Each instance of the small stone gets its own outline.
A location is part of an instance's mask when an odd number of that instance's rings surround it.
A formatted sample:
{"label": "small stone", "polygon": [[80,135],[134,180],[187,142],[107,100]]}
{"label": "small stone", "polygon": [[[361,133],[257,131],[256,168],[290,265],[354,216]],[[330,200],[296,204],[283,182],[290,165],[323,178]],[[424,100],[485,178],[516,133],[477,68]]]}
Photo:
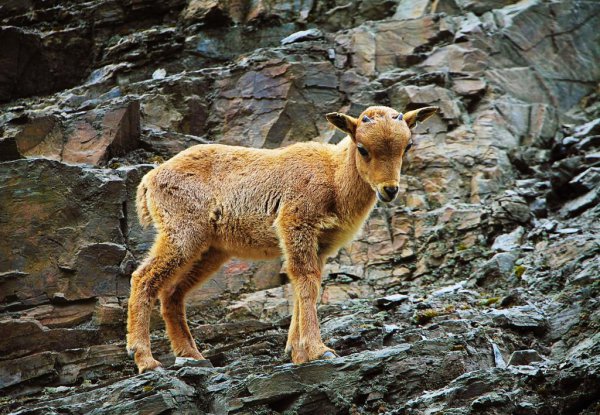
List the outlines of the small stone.
{"label": "small stone", "polygon": [[407,300],[409,297],[408,295],[398,294],[395,294],[380,298],[375,300],[375,305],[384,309],[392,308],[397,306],[401,303]]}
{"label": "small stone", "polygon": [[118,326],[124,324],[125,311],[118,301],[117,297],[100,297],[94,311],[94,322],[100,326]]}
{"label": "small stone", "polygon": [[600,147],[600,135],[593,135],[582,139],[576,143],[574,147],[579,151],[585,151],[591,148],[598,147]]}
{"label": "small stone", "polygon": [[539,221],[541,226],[546,232],[551,232],[555,230],[558,225],[558,224],[555,220],[547,219],[543,219]]}
{"label": "small stone", "polygon": [[500,351],[499,347],[495,343],[491,342],[492,349],[494,358],[495,366],[501,368],[505,368],[507,365]]}
{"label": "small stone", "polygon": [[435,291],[430,295],[433,297],[441,297],[448,294],[452,294],[464,288],[467,282],[466,279],[455,284],[445,287],[442,288]]}
{"label": "small stone", "polygon": [[578,142],[580,140],[577,138],[572,136],[568,136],[564,138],[563,139],[561,143],[565,146],[569,146]]}
{"label": "small stone", "polygon": [[152,79],[156,80],[160,80],[165,78],[166,76],[166,71],[164,68],[160,68],[156,70],[155,70],[152,75]]}
{"label": "small stone", "polygon": [[[600,278],[597,267],[595,270],[593,267],[588,266],[581,271],[570,279],[568,283],[572,285],[585,286],[592,283]],[[598,263],[600,263],[600,259],[598,259]]]}
{"label": "small stone", "polygon": [[481,275],[478,279],[478,281],[489,278],[491,279],[506,278],[512,275],[517,256],[508,252],[501,252],[496,254],[489,260],[482,265],[480,269]]}
{"label": "small stone", "polygon": [[594,164],[598,162],[600,162],[600,152],[594,152],[592,153],[587,153],[585,156],[584,160],[586,164]]}
{"label": "small stone", "polygon": [[48,387],[44,389],[45,392],[50,394],[66,392],[71,390],[75,388],[72,387],[64,386],[60,386],[56,387]]}
{"label": "small stone", "polygon": [[483,93],[485,91],[486,85],[485,81],[478,79],[464,79],[460,80],[457,80],[454,82],[453,89],[457,94],[465,96],[476,95]]}
{"label": "small stone", "polygon": [[213,366],[210,360],[207,359],[201,360],[191,358],[181,357],[176,357],[173,367],[177,368],[188,367],[203,367],[212,368]]}
{"label": "small stone", "polygon": [[418,18],[424,16],[431,0],[401,0],[398,4],[396,11],[393,18],[399,20],[405,20]]}
{"label": "small stone", "polygon": [[555,231],[555,233],[565,235],[576,234],[580,232],[580,229],[574,228],[562,228],[564,229],[559,229]]}
{"label": "small stone", "polygon": [[522,239],[524,235],[525,231],[523,227],[520,226],[508,234],[499,235],[494,241],[492,246],[492,250],[496,251],[500,251],[509,252],[514,250],[519,249]]}
{"label": "small stone", "polygon": [[316,29],[307,30],[296,32],[292,34],[281,40],[281,44],[284,45],[300,42],[320,39],[323,38],[323,34],[320,30]]}
{"label": "small stone", "polygon": [[384,333],[389,334],[396,332],[400,329],[400,327],[394,324],[385,324],[383,328],[384,332]]}

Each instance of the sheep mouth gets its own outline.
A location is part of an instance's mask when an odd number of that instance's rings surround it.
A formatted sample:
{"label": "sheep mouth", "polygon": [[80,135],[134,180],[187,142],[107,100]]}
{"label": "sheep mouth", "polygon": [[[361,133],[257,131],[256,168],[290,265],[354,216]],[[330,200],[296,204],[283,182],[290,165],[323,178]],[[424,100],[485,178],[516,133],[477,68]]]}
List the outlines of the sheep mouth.
{"label": "sheep mouth", "polygon": [[394,199],[395,201],[396,196],[389,198],[389,197],[382,194],[378,191],[376,191],[376,195],[378,200],[384,203],[391,203]]}

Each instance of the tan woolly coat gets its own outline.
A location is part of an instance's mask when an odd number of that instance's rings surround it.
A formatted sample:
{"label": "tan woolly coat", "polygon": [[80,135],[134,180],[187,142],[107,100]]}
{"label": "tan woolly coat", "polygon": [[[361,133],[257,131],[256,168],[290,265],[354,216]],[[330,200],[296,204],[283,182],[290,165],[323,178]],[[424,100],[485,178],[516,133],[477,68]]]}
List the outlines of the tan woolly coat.
{"label": "tan woolly coat", "polygon": [[320,255],[329,255],[345,244],[358,230],[373,207],[376,197],[369,185],[360,179],[351,162],[356,156],[349,137],[337,145],[310,142],[297,144],[281,149],[265,150],[219,145],[200,145],[189,148],[145,176],[138,193],[139,215],[143,224],[156,223],[159,230],[180,236],[175,242],[185,251],[192,251],[206,240],[210,240],[211,246],[229,252],[232,256],[255,259],[281,257],[282,252],[275,222],[284,218],[281,214],[284,206],[287,214],[310,218],[310,226],[319,232],[318,251]]}

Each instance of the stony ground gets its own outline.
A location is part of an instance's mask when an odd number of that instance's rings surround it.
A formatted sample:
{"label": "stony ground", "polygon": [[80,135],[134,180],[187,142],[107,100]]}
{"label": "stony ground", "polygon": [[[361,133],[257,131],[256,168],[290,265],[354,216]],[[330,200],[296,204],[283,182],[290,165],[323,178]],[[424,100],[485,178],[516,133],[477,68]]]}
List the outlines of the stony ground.
{"label": "stony ground", "polygon": [[[350,414],[596,414],[600,412],[600,6],[596,1],[473,1],[388,0],[338,1],[159,0],[9,1],[0,4],[0,342],[0,414],[257,413]],[[410,109],[429,104],[441,106],[441,114],[415,130],[415,145],[405,161],[401,195],[393,205],[377,207],[359,238],[327,263],[319,309],[324,340],[343,357],[294,367],[283,353],[290,316],[290,287],[279,263],[233,261],[189,299],[188,314],[195,339],[214,367],[198,366],[172,358],[157,310],[151,327],[155,355],[166,365],[166,371],[137,375],[123,347],[129,276],[152,242],[152,232],[141,230],[135,214],[134,192],[144,172],[190,145],[212,142],[270,148],[307,140],[337,142],[342,136],[327,126],[323,114],[334,110],[357,114],[372,103]]]}

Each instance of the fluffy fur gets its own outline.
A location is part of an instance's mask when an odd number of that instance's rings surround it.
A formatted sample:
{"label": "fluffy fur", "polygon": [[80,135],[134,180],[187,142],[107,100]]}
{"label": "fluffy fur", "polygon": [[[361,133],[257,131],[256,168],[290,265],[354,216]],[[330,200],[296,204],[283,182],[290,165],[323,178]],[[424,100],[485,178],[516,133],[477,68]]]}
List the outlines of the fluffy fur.
{"label": "fluffy fur", "polygon": [[[288,275],[294,287],[294,309],[286,348],[295,364],[335,355],[322,341],[317,314],[317,300],[321,282],[321,272],[327,257],[334,254],[357,233],[373,208],[376,200],[391,201],[396,196],[388,190],[397,188],[403,156],[411,138],[410,127],[432,115],[438,108],[428,107],[408,112],[400,119],[396,110],[385,107],[369,107],[358,119],[339,113],[327,114],[328,121],[349,135],[337,145],[308,142],[272,150],[216,145],[199,145],[187,149],[147,174],[140,183],[137,195],[138,214],[142,225],[153,223],[158,232],[149,255],[132,275],[128,314],[127,348],[134,357],[140,373],[160,366],[151,353],[149,331],[150,313],[156,298],[160,298],[162,314],[175,355],[203,360],[186,322],[184,300],[188,292],[205,281],[231,257],[262,259],[284,256]],[[363,154],[358,153],[357,146],[362,147]]]}

